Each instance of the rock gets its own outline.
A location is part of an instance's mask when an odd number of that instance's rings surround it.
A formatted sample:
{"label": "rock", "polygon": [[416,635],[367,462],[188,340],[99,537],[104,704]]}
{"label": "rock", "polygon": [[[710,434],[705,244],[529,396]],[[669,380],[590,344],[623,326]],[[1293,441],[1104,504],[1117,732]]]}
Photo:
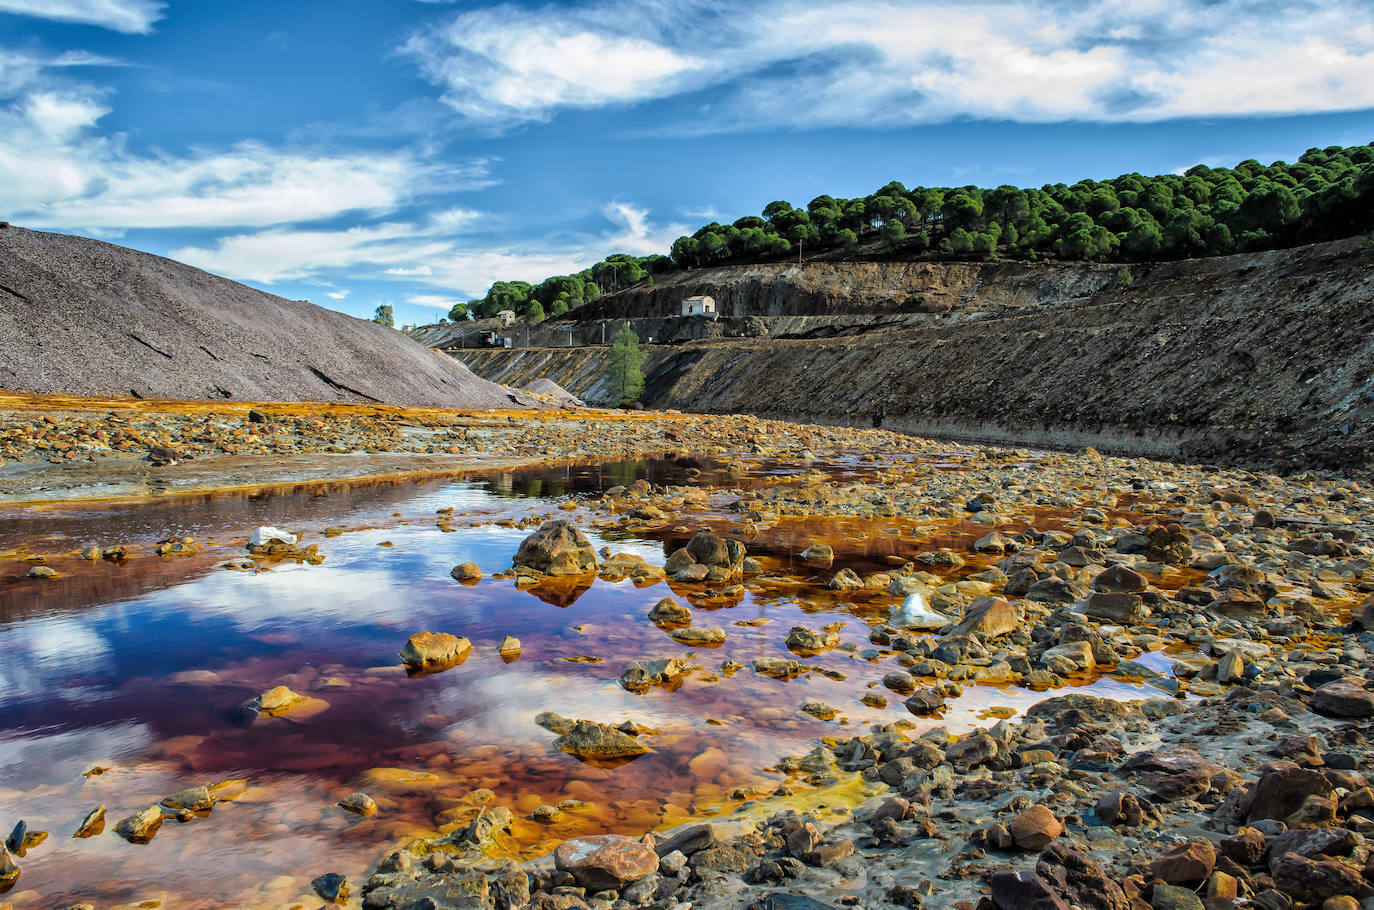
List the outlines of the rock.
{"label": "rock", "polygon": [[829,566],[833,561],[833,550],[829,545],[823,544],[813,544],[800,553],[800,558],[804,561],[811,563],[825,566]]}
{"label": "rock", "polygon": [[1219,684],[1233,684],[1243,681],[1245,668],[1244,661],[1239,652],[1232,650],[1224,653],[1218,658],[1217,665],[1216,679]]}
{"label": "rock", "polygon": [[[1061,675],[1067,675],[1074,672],[1090,670],[1096,666],[1093,649],[1088,641],[1076,641],[1057,645],[1046,650],[1040,658],[1046,667]],[[1064,666],[1056,666],[1062,662]]]}
{"label": "rock", "polygon": [[900,630],[937,631],[951,624],[951,620],[942,614],[934,611],[929,607],[925,596],[920,592],[912,592],[901,604],[890,611],[889,623]]}
{"label": "rock", "polygon": [[685,549],[696,564],[712,567],[720,567],[730,570],[732,574],[741,570],[746,553],[744,546],[737,541],[723,538],[710,531],[700,531],[690,540]]}
{"label": "rock", "polygon": [[494,910],[521,910],[529,903],[531,896],[529,875],[523,870],[515,869],[495,877],[490,883],[490,896]]}
{"label": "rock", "polygon": [[350,892],[346,877],[338,873],[327,873],[317,877],[311,881],[311,887],[319,897],[327,903],[334,904],[343,904],[347,902]]}
{"label": "rock", "polygon": [[1142,597],[1132,594],[1095,591],[1083,603],[1083,614],[1090,617],[1120,624],[1133,624],[1139,622],[1145,615]]}
{"label": "rock", "polygon": [[1194,841],[1189,843],[1175,844],[1154,860],[1149,867],[1150,874],[1155,878],[1174,885],[1188,885],[1196,887],[1207,879],[1216,863],[1216,854],[1212,844],[1205,841]]}
{"label": "rock", "polygon": [[1203,901],[1190,889],[1168,884],[1156,884],[1153,888],[1150,907],[1154,910],[1204,910]]}
{"label": "rock", "polygon": [[916,681],[912,675],[904,671],[894,670],[885,674],[882,679],[882,684],[890,690],[903,694],[909,694],[915,691]]}
{"label": "rock", "polygon": [[989,881],[992,901],[999,910],[1071,910],[1045,880],[1032,871],[1017,872],[1010,869],[1001,869],[993,873]]}
{"label": "rock", "polygon": [[562,751],[581,759],[608,760],[631,758],[648,753],[650,749],[635,738],[613,727],[587,720],[576,720],[570,730],[555,739],[554,745]]}
{"label": "rock", "polygon": [[1342,895],[1349,895],[1363,898],[1370,894],[1370,888],[1359,871],[1331,858],[1324,857],[1312,859],[1288,852],[1271,860],[1270,871],[1278,889],[1300,902],[1315,902]]}
{"label": "rock", "polygon": [[1121,594],[1139,594],[1148,588],[1148,581],[1143,575],[1123,565],[1118,564],[1109,567],[1101,572],[1093,579],[1092,587],[1098,591]]}
{"label": "rock", "polygon": [[1080,583],[1054,577],[1039,580],[1031,585],[1025,594],[1026,599],[1039,602],[1056,603],[1071,603],[1087,598],[1090,589]]}
{"label": "rock", "polygon": [[1113,791],[1103,795],[1096,804],[1095,813],[1102,822],[1110,826],[1118,826],[1135,827],[1144,824],[1159,824],[1162,820],[1159,811],[1147,802],[1142,802],[1133,795],[1119,791]]}
{"label": "rock", "polygon": [[82,839],[97,835],[103,832],[105,824],[106,806],[102,804],[96,807],[85,816],[73,835],[73,838]]}
{"label": "rock", "polygon": [[457,636],[450,633],[435,633],[425,630],[411,636],[399,654],[404,665],[412,672],[431,672],[452,667],[462,662],[471,650],[471,642],[465,637]]}
{"label": "rock", "polygon": [[119,821],[115,828],[115,833],[130,843],[141,844],[148,844],[158,832],[163,820],[163,812],[161,807],[156,804],[140,812],[129,816]]}
{"label": "rock", "polygon": [[958,635],[976,634],[987,641],[1018,630],[1021,624],[1020,612],[1005,599],[987,596],[976,598],[966,609],[963,620],[956,626],[953,634]]}
{"label": "rock", "polygon": [[1242,827],[1234,834],[1223,838],[1217,843],[1220,853],[1238,865],[1248,868],[1259,864],[1267,852],[1267,843],[1263,833],[1255,828]]}
{"label": "rock", "polygon": [[1343,678],[1325,684],[1316,689],[1312,697],[1312,707],[1314,711],[1328,716],[1358,718],[1374,716],[1374,693],[1366,689],[1353,679]]}
{"label": "rock", "polygon": [[622,687],[630,691],[645,691],[652,685],[667,685],[677,680],[691,668],[685,661],[675,658],[659,659],[639,663],[627,669],[621,676],[619,681]]}
{"label": "rock", "polygon": [[1016,549],[1015,542],[1005,537],[1000,533],[993,531],[978,539],[973,545],[974,552],[982,553],[999,554]]}
{"label": "rock", "polygon": [[838,632],[827,628],[820,631],[814,631],[802,626],[795,626],[790,629],[785,642],[786,646],[795,652],[805,655],[814,654],[837,647],[841,641]]}
{"label": "rock", "polygon": [[1050,809],[1042,805],[1034,805],[1024,811],[1008,824],[1008,829],[1016,846],[1022,849],[1033,851],[1041,851],[1063,833],[1063,825]]}
{"label": "rock", "polygon": [[673,630],[669,633],[670,637],[682,644],[697,647],[718,647],[727,640],[727,634],[723,628],[717,627],[703,628],[699,626]]}
{"label": "rock", "polygon": [[1117,876],[1110,876],[1095,862],[1085,855],[1054,842],[1047,847],[1036,861],[1035,874],[1050,886],[1054,893],[1068,905],[1080,910],[1134,910],[1139,906],[1126,892]]}
{"label": "rock", "polygon": [[1241,806],[1247,813],[1247,821],[1251,824],[1264,819],[1285,820],[1301,807],[1309,796],[1329,797],[1334,788],[1324,775],[1316,771],[1294,767],[1272,770],[1264,774],[1246,794]]}
{"label": "rock", "polygon": [[833,576],[827,584],[828,589],[836,591],[862,590],[865,586],[863,580],[851,569],[845,568]]}
{"label": "rock", "polygon": [[480,581],[483,576],[480,568],[474,562],[466,562],[458,565],[453,568],[450,573],[451,577],[459,582],[470,583]]}
{"label": "rock", "polygon": [[266,691],[248,703],[250,708],[265,716],[277,716],[289,712],[290,709],[306,699],[306,696],[301,695],[283,685],[274,687]]}
{"label": "rock", "polygon": [[293,547],[300,541],[298,536],[270,526],[261,526],[255,530],[250,538],[248,546],[249,549],[268,547],[274,540]]}
{"label": "rock", "polygon": [[649,611],[648,618],[654,623],[665,624],[690,623],[692,615],[690,608],[678,604],[671,598],[663,598]]}
{"label": "rock", "polygon": [[559,576],[578,575],[595,572],[598,566],[596,553],[587,537],[571,523],[565,520],[552,520],[542,524],[537,531],[522,542],[513,560],[514,567],[525,567],[548,575]]}
{"label": "rock", "polygon": [[919,715],[929,715],[942,710],[945,705],[944,700],[933,688],[923,688],[917,690],[913,695],[905,700],[904,704],[911,713]]}
{"label": "rock", "polygon": [[556,869],[571,874],[580,886],[593,891],[618,890],[658,871],[659,857],[652,849],[638,841],[622,835],[608,834],[576,838],[562,843],[553,851]]}
{"label": "rock", "polygon": [[810,701],[803,704],[801,708],[802,711],[818,719],[826,721],[834,719],[839,713],[838,709],[819,701]]}
{"label": "rock", "polygon": [[805,667],[797,661],[786,658],[759,657],[754,659],[753,664],[754,671],[761,675],[782,680],[790,680],[804,672]]}
{"label": "rock", "polygon": [[712,569],[702,565],[692,564],[672,575],[673,580],[681,582],[702,582],[708,580]]}
{"label": "rock", "polygon": [[512,656],[520,654],[523,649],[521,641],[513,636],[508,635],[503,638],[498,647],[498,654],[505,656]]}
{"label": "rock", "polygon": [[696,564],[694,559],[685,547],[679,549],[670,554],[665,563],[663,568],[667,575],[674,575]]}
{"label": "rock", "polygon": [[161,801],[161,805],[172,810],[186,809],[194,812],[209,811],[215,804],[215,799],[207,786],[200,786],[181,791],[165,798]]}
{"label": "rock", "polygon": [[368,794],[361,792],[356,792],[335,803],[337,806],[346,810],[365,817],[375,815],[378,810],[377,804]]}
{"label": "rock", "polygon": [[21,875],[21,870],[5,846],[0,845],[0,894],[10,890]]}

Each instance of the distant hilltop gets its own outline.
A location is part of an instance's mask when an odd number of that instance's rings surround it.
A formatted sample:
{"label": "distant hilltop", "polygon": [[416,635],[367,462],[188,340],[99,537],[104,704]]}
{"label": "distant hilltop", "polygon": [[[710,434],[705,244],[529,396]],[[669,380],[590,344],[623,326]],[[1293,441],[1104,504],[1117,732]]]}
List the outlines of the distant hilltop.
{"label": "distant hilltop", "polygon": [[450,318],[489,317],[507,309],[534,323],[567,313],[603,296],[651,286],[666,275],[696,268],[790,261],[1076,261],[1129,263],[1196,258],[1283,248],[1351,237],[1374,230],[1374,145],[1309,149],[1296,163],[1244,161],[1229,169],[1199,165],[1183,173],[1148,177],[1133,173],[1103,181],[1087,180],[1038,188],[914,187],[893,181],[868,196],[853,199],[821,195],[800,208],[780,200],[768,204],[759,216],[745,216],[728,225],[713,222],[675,241],[665,254],[646,256],[615,254],[577,274],[551,277],[540,283],[497,281],[483,298],[453,307]]}

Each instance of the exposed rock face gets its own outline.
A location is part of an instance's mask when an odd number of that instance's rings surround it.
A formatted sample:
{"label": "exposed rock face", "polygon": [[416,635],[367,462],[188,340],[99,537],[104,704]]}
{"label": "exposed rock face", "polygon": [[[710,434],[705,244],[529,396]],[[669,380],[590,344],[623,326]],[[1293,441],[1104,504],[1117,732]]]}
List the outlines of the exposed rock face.
{"label": "exposed rock face", "polygon": [[596,571],[598,564],[597,555],[589,540],[578,528],[568,521],[559,519],[547,522],[523,541],[514,558],[514,565],[517,569],[522,567],[553,576],[580,575]]}
{"label": "exposed rock face", "polygon": [[305,302],[280,298],[167,259],[89,239],[9,227],[0,238],[0,388],[52,393],[194,399],[377,402],[400,405],[482,408],[526,407],[534,401],[476,377],[463,365],[416,342],[400,332]]}
{"label": "exposed rock face", "polygon": [[[1297,249],[1131,266],[1134,284],[1123,288],[1112,280],[1118,266],[1085,263],[845,263],[776,264],[702,269],[656,277],[655,287],[606,296],[576,312],[575,320],[660,314],[665,320],[686,293],[711,293],[724,315],[741,317],[737,332],[767,335],[648,347],[645,403],[705,413],[741,413],[871,426],[883,401],[883,427],[994,443],[1094,445],[1104,450],[1208,460],[1218,457],[1265,465],[1367,465],[1374,448],[1374,401],[1363,394],[1364,371],[1351,368],[1318,385],[1300,364],[1367,363],[1374,359],[1374,338],[1361,329],[1374,278],[1374,248],[1358,238]],[[521,383],[544,375],[593,402],[606,374],[604,347],[555,350],[465,351],[460,356],[480,375]],[[908,310],[913,294],[960,314],[957,321]],[[987,366],[978,383],[966,382],[969,362]],[[1084,406],[1084,377],[1102,397]],[[1170,558],[1183,556],[1183,541]]]}
{"label": "exposed rock face", "polygon": [[557,868],[572,875],[579,885],[591,891],[619,890],[652,874],[659,868],[659,858],[654,850],[628,837],[612,834],[588,836],[566,841],[555,850],[554,857]]}

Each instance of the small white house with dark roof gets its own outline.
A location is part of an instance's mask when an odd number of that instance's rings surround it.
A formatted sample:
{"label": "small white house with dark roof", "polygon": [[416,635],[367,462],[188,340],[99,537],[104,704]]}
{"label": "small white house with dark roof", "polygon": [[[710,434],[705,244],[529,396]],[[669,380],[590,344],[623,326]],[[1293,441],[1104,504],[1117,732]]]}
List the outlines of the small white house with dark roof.
{"label": "small white house with dark roof", "polygon": [[716,302],[712,296],[700,295],[686,298],[682,301],[681,310],[681,316],[685,317],[694,316],[703,316],[713,319],[717,318]]}

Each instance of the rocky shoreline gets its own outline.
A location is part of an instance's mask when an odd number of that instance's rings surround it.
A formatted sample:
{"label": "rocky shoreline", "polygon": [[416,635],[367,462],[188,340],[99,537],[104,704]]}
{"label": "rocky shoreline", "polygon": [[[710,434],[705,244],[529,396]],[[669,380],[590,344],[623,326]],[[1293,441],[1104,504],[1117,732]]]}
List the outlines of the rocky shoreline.
{"label": "rocky shoreline", "polygon": [[[668,688],[686,677],[718,685],[748,673],[779,685],[823,671],[808,659],[830,651],[849,653],[864,693],[849,703],[805,702],[797,712],[834,725],[808,754],[777,757],[777,789],[735,793],[735,811],[666,831],[572,837],[545,858],[521,866],[510,859],[512,812],[495,794],[460,825],[394,850],[362,881],[327,869],[313,881],[321,900],[373,910],[439,908],[702,908],[949,907],[1014,910],[1021,908],[1355,910],[1374,895],[1370,848],[1374,803],[1369,783],[1374,631],[1374,528],[1367,482],[1333,474],[1276,475],[1134,459],[948,445],[891,433],[670,414],[465,415],[452,412],[304,415],[268,408],[120,416],[129,431],[114,441],[103,412],[13,410],[0,416],[7,460],[45,470],[136,463],[145,474],[176,468],[172,461],[324,454],[330,445],[399,456],[552,460],[675,452],[684,481],[659,485],[642,480],[597,494],[567,493],[557,505],[612,540],[619,533],[664,541],[663,564],[592,547],[574,522],[540,516],[511,566],[457,565],[452,578],[464,584],[491,572],[498,581],[537,591],[625,579],[671,587],[646,617],[685,652],[680,659],[647,658],[618,670],[625,691]],[[711,661],[710,648],[738,633],[727,612],[747,595],[803,590],[841,612],[845,621],[769,630],[793,657]],[[567,759],[622,760],[651,729],[545,714],[538,720]],[[461,628],[414,635],[401,657],[419,673],[443,672],[444,654],[466,653]],[[974,688],[1021,707],[988,707],[986,728],[950,729],[940,716]],[[866,710],[899,705],[910,719],[861,726]],[[1095,693],[1101,680],[1139,686],[1134,702]],[[24,857],[14,848],[0,856],[0,876],[17,873]],[[787,802],[800,791],[810,795],[805,809]]]}
{"label": "rocky shoreline", "polygon": [[[867,579],[837,566],[828,588],[873,593],[882,604],[902,600],[870,633],[875,697],[904,696],[912,715],[934,717],[962,685],[1000,683],[1053,691],[1090,672],[1148,682],[1159,696],[1130,703],[1083,693],[1048,695],[1019,718],[960,735],[898,722],[855,737],[828,737],[810,754],[790,761],[811,785],[822,787],[851,772],[883,791],[860,804],[768,814],[756,821],[707,822],[633,839],[614,835],[569,840],[543,862],[499,872],[473,855],[510,820],[500,809],[443,838],[425,840],[389,855],[361,888],[364,908],[690,908],[959,907],[992,910],[1086,907],[1105,910],[1223,908],[1354,910],[1374,894],[1374,865],[1366,839],[1374,828],[1374,795],[1367,779],[1374,700],[1368,650],[1374,643],[1374,597],[1368,597],[1370,540],[1363,487],[1353,482],[1219,475],[1181,466],[1132,464],[1142,476],[1117,481],[1122,466],[1088,452],[1075,457],[983,452],[984,468],[910,483],[890,474],[883,483],[839,483],[817,476],[736,496],[735,540],[702,530],[664,566],[678,583],[728,586],[759,584],[760,566],[748,566],[744,542],[761,526],[796,517],[958,514],[989,529],[962,552],[943,546]],[[515,568],[518,579],[595,571],[595,558],[566,522],[552,522],[525,542],[543,555]],[[609,491],[600,506],[624,525],[682,518],[684,490],[641,485]],[[796,627],[786,642],[799,656],[839,645],[839,637]],[[1040,531],[1021,517],[1030,506],[1075,510],[1063,529]],[[690,609],[657,606],[655,621],[692,627]],[[994,562],[957,582],[942,578],[980,555]],[[1169,672],[1157,672],[1137,657],[1176,654]],[[755,664],[755,671],[787,680],[793,671]],[[829,548],[815,544],[799,557],[829,560]],[[1072,474],[1088,484],[1058,487]]]}

